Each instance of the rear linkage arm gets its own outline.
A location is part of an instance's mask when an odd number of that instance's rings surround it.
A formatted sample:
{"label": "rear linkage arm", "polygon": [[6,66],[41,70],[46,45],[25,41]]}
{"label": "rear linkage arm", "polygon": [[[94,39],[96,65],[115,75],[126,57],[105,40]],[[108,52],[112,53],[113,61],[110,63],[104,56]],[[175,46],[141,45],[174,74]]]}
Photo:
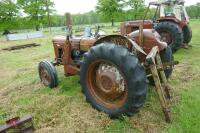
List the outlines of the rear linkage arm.
{"label": "rear linkage arm", "polygon": [[[167,99],[170,99],[171,97],[169,91],[169,86],[168,86],[166,77],[164,72],[164,68],[160,57],[159,50],[157,46],[156,46],[152,48],[151,52],[147,55],[146,60],[146,61],[145,65],[150,68],[152,75],[150,76],[152,76],[155,83],[156,92],[157,92],[162,109],[165,116],[165,118],[166,122],[170,123],[171,121],[170,108],[168,104]],[[161,83],[162,80],[162,85]]]}

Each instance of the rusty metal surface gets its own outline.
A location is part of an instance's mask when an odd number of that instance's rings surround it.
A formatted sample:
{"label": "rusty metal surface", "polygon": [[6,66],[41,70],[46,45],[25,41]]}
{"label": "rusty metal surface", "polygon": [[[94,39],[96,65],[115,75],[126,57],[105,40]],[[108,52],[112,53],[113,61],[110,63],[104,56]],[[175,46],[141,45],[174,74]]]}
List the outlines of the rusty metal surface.
{"label": "rusty metal surface", "polygon": [[147,62],[150,63],[156,64],[155,58],[159,50],[157,46],[156,46],[154,47],[153,47],[151,51],[149,53],[146,58]]}
{"label": "rusty metal surface", "polygon": [[139,27],[139,44],[142,48],[143,47],[144,39],[144,29],[143,24],[144,26],[144,21],[142,21]]}
{"label": "rusty metal surface", "polygon": [[[159,41],[159,38],[156,36],[158,35],[156,31],[152,29],[144,29],[143,32],[143,46],[142,46],[144,51],[148,54],[154,46],[158,46],[158,47],[160,51],[165,49],[167,46],[167,44],[162,42],[163,41]],[[139,31],[136,31],[131,33],[127,36],[130,38],[133,40],[134,40],[138,43],[140,42],[139,33]]]}
{"label": "rusty metal surface", "polygon": [[[67,44],[72,46],[72,49],[75,49],[73,48],[79,49],[84,51],[88,51],[93,45],[96,40],[95,38],[91,37],[91,38],[76,37],[72,38],[69,38],[69,40],[70,44]],[[65,36],[57,36],[53,38],[53,43],[59,43],[57,44],[61,43],[60,44],[66,43],[67,39]]]}
{"label": "rusty metal surface", "polygon": [[80,70],[79,68],[80,67],[75,65],[69,64],[64,64],[64,68],[65,76],[73,76],[78,74]]}
{"label": "rusty metal surface", "polygon": [[84,51],[88,51],[94,44],[96,41],[96,39],[91,37],[92,38],[82,38],[80,42],[80,50]]}
{"label": "rusty metal surface", "polygon": [[49,85],[51,81],[51,77],[46,69],[42,68],[39,69],[39,74],[41,78],[42,83],[46,86],[48,86]]}
{"label": "rusty metal surface", "polygon": [[11,130],[13,131],[11,132],[18,133],[33,133],[34,131],[33,123],[32,122],[32,116],[28,115],[23,117],[22,118],[18,117],[13,118],[7,121],[6,124],[2,125],[0,125],[0,133],[6,133],[10,131]]}
{"label": "rusty metal surface", "polygon": [[[134,41],[128,38],[128,39],[131,43],[135,49],[136,51],[137,49],[136,53],[137,51],[141,52],[137,55],[140,55],[140,53],[144,54],[142,56],[146,55],[145,56],[147,55],[144,51],[142,47],[141,47]],[[135,53],[133,51],[132,49],[132,53]]]}
{"label": "rusty metal surface", "polygon": [[121,73],[112,63],[105,60],[98,60],[90,64],[87,74],[87,82],[89,90],[98,103],[110,109],[114,109],[120,107],[124,104],[126,100],[128,95],[126,82],[122,74]]}
{"label": "rusty metal surface", "polygon": [[142,57],[143,55],[147,55],[143,49],[143,48],[138,45],[133,38],[131,38],[119,35],[111,35],[104,37],[98,40],[94,43],[94,46],[102,43],[108,44],[112,44],[124,46],[126,49],[127,47],[130,52],[135,54],[136,55],[138,51],[138,53],[142,53]]}
{"label": "rusty metal surface", "polygon": [[[121,35],[125,36],[125,35],[129,34],[134,31],[139,30],[139,28],[141,24],[141,22],[144,20],[138,20],[134,21],[129,21],[121,23],[120,29]],[[153,27],[153,22],[150,20],[145,20],[143,23],[143,28],[146,29],[152,29]]]}
{"label": "rusty metal surface", "polygon": [[64,40],[64,37],[59,37],[56,39],[54,39],[53,43],[55,55],[55,60],[54,64],[59,65],[63,65],[64,67],[64,72],[66,76],[70,76],[75,75],[79,72],[79,70],[78,66],[74,65],[73,66],[73,61],[71,55],[71,51],[74,49],[81,49],[79,48],[80,44],[79,43],[80,39],[72,39],[68,40],[65,38]]}
{"label": "rusty metal surface", "polygon": [[67,39],[71,38],[73,33],[72,32],[72,21],[71,14],[70,13],[66,13],[66,25],[68,29],[67,35]]}
{"label": "rusty metal surface", "polygon": [[131,43],[126,37],[119,35],[110,35],[103,37],[98,40],[94,43],[94,46],[102,43],[112,43],[116,45],[121,45],[129,49],[133,48],[132,47],[132,44]]}

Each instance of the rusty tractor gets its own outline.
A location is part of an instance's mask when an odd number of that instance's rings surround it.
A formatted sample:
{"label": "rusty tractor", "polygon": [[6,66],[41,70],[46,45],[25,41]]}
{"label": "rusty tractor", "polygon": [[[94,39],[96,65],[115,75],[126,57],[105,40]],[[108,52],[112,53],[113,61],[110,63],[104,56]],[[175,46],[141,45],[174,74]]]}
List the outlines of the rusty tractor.
{"label": "rusty tractor", "polygon": [[147,92],[148,85],[148,81],[152,81],[155,86],[160,102],[163,111],[167,122],[171,122],[170,113],[170,108],[167,99],[170,98],[169,87],[166,79],[171,75],[175,61],[174,62],[172,52],[165,42],[161,41],[160,35],[153,29],[143,29],[143,24],[141,24],[140,29],[131,33],[126,36],[118,35],[112,35],[102,36],[98,35],[99,27],[98,27],[95,34],[88,37],[77,37],[72,35],[72,27],[69,15],[67,15],[68,20],[67,23],[69,30],[67,36],[58,36],[53,38],[53,43],[55,54],[55,60],[51,62],[45,60],[39,63],[39,75],[43,84],[51,88],[58,86],[58,80],[55,66],[64,65],[64,72],[65,76],[80,75],[80,84],[82,88],[82,91],[86,98],[87,102],[91,104],[94,108],[107,114],[112,118],[117,118],[124,115],[131,116],[139,110],[144,104]]}
{"label": "rusty tractor", "polygon": [[[184,46],[188,46],[189,42],[191,41],[192,35],[192,31],[189,25],[189,18],[187,14],[186,10],[184,6],[184,1],[182,0],[165,0],[167,1],[159,2],[150,2],[143,19],[144,19],[144,29],[155,29],[161,36],[161,40],[165,42],[171,47],[173,52],[176,52],[180,47]],[[124,35],[130,34],[132,32],[139,29],[140,23],[140,21],[126,21],[128,22],[123,22],[121,25],[121,34]],[[150,11],[152,7],[157,7],[154,9],[156,9],[153,17],[152,20],[146,20],[145,19],[147,15]]]}

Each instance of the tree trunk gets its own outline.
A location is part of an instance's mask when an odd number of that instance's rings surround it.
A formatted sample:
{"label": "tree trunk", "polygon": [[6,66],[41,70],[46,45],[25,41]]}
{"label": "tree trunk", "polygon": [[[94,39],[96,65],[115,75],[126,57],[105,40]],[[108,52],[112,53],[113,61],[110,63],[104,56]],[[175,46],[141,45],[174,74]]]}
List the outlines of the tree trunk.
{"label": "tree trunk", "polygon": [[48,24],[50,29],[50,34],[51,32],[51,22],[49,8],[49,0],[46,0],[46,8],[48,20]]}
{"label": "tree trunk", "polygon": [[114,25],[114,19],[112,19],[112,28]]}

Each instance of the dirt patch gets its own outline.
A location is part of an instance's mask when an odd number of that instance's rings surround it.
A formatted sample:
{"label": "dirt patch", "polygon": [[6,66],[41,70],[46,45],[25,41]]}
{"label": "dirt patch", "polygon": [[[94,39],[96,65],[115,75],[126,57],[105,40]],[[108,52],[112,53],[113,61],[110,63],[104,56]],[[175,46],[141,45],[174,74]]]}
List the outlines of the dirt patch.
{"label": "dirt patch", "polygon": [[[157,123],[153,121],[160,121],[157,115],[159,114],[154,114],[154,112],[145,110],[144,112],[144,109],[141,113],[137,114],[137,116],[130,121],[132,126],[142,132],[147,133],[161,133],[162,130],[161,129],[163,125],[162,123],[162,126],[158,127],[159,126],[154,123]],[[165,122],[164,120],[163,124]]]}
{"label": "dirt patch", "polygon": [[32,47],[36,47],[40,46],[40,44],[32,43],[28,44],[20,45],[12,46],[7,48],[1,49],[4,50],[11,51],[16,50],[28,48]]}
{"label": "dirt patch", "polygon": [[199,79],[200,78],[200,74],[196,72],[196,73],[192,71],[192,65],[188,63],[183,63],[181,64],[180,64],[175,67],[173,75],[175,75],[171,78],[175,79],[174,78],[179,80],[179,81],[184,83]]}

